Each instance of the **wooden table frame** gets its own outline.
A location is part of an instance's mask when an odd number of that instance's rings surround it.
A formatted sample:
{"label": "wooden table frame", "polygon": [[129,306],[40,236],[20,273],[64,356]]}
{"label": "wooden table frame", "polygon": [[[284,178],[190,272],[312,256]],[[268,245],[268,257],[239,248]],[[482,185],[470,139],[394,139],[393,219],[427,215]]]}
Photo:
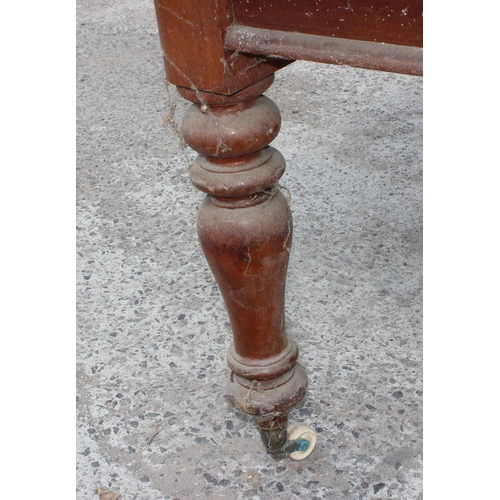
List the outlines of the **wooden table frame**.
{"label": "wooden table frame", "polygon": [[305,372],[298,362],[297,343],[288,339],[285,329],[285,282],[292,237],[292,218],[286,199],[280,192],[278,182],[285,169],[285,158],[269,145],[279,132],[281,121],[278,107],[263,94],[273,81],[275,72],[295,60],[300,59],[422,76],[422,0],[154,0],[167,78],[192,105],[184,117],[182,132],[186,143],[200,154],[189,170],[194,186],[208,194],[199,209],[198,232],[201,245],[224,299],[233,331],[234,342],[227,355],[231,371],[228,384],[228,399],[234,406],[255,417],[268,452],[277,457],[305,458],[314,449],[314,431],[294,428],[287,433],[288,412],[304,398],[308,386]]}

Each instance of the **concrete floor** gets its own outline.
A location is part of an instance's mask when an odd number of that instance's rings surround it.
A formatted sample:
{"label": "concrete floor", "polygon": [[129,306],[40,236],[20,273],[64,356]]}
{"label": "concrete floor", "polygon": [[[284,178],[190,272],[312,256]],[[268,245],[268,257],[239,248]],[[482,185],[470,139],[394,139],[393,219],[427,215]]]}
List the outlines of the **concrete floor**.
{"label": "concrete floor", "polygon": [[311,456],[303,462],[274,461],[266,455],[253,421],[231,408],[223,397],[228,370],[225,359],[231,333],[222,300],[198,244],[196,234],[196,210],[203,196],[189,182],[187,167],[194,154],[181,148],[173,125],[161,126],[171,110],[178,125],[188,104],[166,88],[152,0],[79,0],[77,7],[78,224],[77,427],[77,499],[106,499],[105,490],[120,493],[123,500],[224,499],[422,499],[422,78],[299,62],[280,71],[266,95],[275,101],[282,113],[282,130],[273,144],[288,160],[282,183],[290,192],[294,224],[294,239],[287,284],[288,335],[296,340],[311,385],[304,404],[291,413],[291,423],[303,422],[317,429],[319,443]]}

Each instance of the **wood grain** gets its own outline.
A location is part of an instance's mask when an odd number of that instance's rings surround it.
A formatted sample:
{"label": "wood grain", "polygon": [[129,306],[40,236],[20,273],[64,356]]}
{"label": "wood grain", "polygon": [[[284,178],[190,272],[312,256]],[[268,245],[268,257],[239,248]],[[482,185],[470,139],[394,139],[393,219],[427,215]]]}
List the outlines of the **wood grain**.
{"label": "wood grain", "polygon": [[234,23],[252,27],[340,38],[422,47],[423,43],[422,29],[423,25],[423,0],[259,0],[234,0]]}

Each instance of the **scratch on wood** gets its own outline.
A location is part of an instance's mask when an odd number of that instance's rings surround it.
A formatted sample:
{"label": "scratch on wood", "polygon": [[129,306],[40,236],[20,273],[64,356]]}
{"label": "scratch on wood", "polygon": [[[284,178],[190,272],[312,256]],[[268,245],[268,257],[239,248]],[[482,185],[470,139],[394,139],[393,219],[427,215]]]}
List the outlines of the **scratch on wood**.
{"label": "scratch on wood", "polygon": [[247,246],[247,251],[245,255],[246,255],[247,259],[247,264],[246,269],[244,273],[244,276],[247,276],[247,273],[252,260],[252,258],[250,252],[250,248],[251,247]]}
{"label": "scratch on wood", "polygon": [[161,7],[159,8],[161,8],[168,12],[181,21],[193,27],[194,29],[195,25],[193,23],[187,20],[182,17],[177,13],[173,10],[160,3],[157,4]]}

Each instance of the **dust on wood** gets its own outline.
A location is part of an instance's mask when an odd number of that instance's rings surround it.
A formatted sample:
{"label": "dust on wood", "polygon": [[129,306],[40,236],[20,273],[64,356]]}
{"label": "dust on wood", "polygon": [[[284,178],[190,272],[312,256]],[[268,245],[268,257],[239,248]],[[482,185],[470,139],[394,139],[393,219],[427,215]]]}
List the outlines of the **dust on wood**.
{"label": "dust on wood", "polygon": [[[201,106],[200,107],[201,111],[208,114],[214,121],[216,127],[217,135],[217,140],[216,155],[220,153],[224,153],[231,150],[228,145],[223,142],[220,136],[219,128],[219,122],[215,114],[211,111],[209,106],[206,102],[202,95],[202,92],[198,89],[193,81],[174,63],[168,57],[164,51],[164,56],[168,63],[174,67],[188,82],[192,91],[194,92]],[[180,137],[182,138],[182,134],[179,133]],[[183,143],[185,141],[182,139]]]}

